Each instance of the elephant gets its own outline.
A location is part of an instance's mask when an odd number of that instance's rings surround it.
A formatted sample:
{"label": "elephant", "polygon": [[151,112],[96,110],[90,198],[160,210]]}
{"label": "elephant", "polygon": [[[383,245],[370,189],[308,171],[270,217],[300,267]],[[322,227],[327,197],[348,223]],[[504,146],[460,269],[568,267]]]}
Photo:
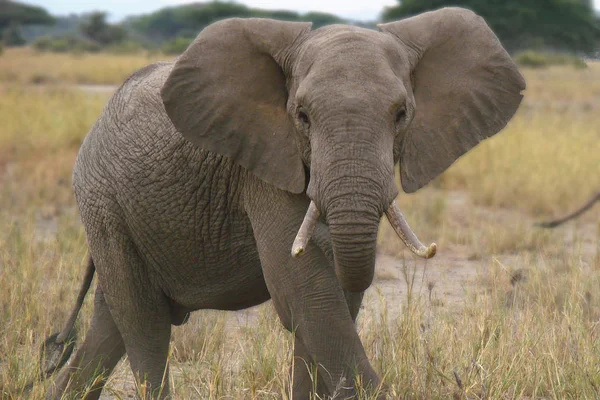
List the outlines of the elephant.
{"label": "elephant", "polygon": [[[87,238],[90,258],[76,306],[63,330],[46,341],[46,371],[59,370],[46,395],[52,399],[79,393],[88,384],[85,399],[98,399],[105,380],[125,353],[136,377],[146,384],[148,398],[169,397],[167,358],[172,325],[183,324],[190,312],[202,309],[239,310],[271,300],[282,325],[294,335],[294,360],[290,370],[293,399],[308,399],[314,392],[322,398],[351,398],[357,395],[356,383],[385,399],[385,386],[369,362],[355,326],[363,295],[373,281],[378,228],[384,213],[401,238],[416,255],[426,258],[435,255],[436,245],[424,246],[410,229],[396,204],[395,166],[399,164],[402,188],[407,194],[420,189],[476,144],[502,130],[518,109],[526,84],[514,63],[483,19],[467,9],[447,8],[380,25],[377,31],[349,25],[332,25],[313,30],[310,23],[254,19],[228,19],[206,26],[183,54],[174,61],[153,64],[134,73],[117,90],[82,143],[73,170],[73,190]],[[75,321],[94,273],[97,277],[92,322],[82,344],[64,367],[73,345]],[[319,375],[314,389],[309,370]]]}

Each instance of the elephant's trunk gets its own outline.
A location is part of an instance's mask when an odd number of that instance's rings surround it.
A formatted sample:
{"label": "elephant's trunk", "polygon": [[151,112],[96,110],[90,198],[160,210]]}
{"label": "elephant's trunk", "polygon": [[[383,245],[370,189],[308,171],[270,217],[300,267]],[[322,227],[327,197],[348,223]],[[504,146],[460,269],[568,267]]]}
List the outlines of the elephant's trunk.
{"label": "elephant's trunk", "polygon": [[[356,292],[364,291],[371,284],[374,274],[375,252],[380,213],[373,212],[374,208],[367,209],[372,200],[364,196],[358,196],[354,193],[342,194],[327,207],[327,219],[329,226],[333,249],[336,273],[343,288],[349,291]],[[320,214],[314,201],[312,201],[297,235],[292,248],[292,256],[297,257],[302,255],[311,236]]]}
{"label": "elephant's trunk", "polygon": [[368,204],[368,200],[360,196],[355,196],[355,205],[348,207],[333,205],[328,209],[328,220],[333,249],[336,274],[343,288],[352,292],[360,292],[366,290],[372,282],[374,274],[377,235],[380,218],[378,213],[366,210],[366,207],[357,207],[363,202]]}
{"label": "elephant's trunk", "polygon": [[377,133],[365,128],[364,121],[358,120],[339,125],[343,128],[336,130],[330,130],[328,135],[314,135],[311,141],[311,175],[307,193],[312,201],[292,248],[292,255],[296,257],[302,255],[318,218],[322,214],[328,224],[332,243],[336,273],[343,288],[352,292],[360,292],[366,290],[373,281],[378,228],[381,217],[385,213],[399,235],[411,250],[422,256],[429,257],[435,253],[435,246],[428,248],[422,245],[411,231],[393,201],[398,192],[394,181],[393,137],[382,135],[381,140],[377,140]]}
{"label": "elephant's trunk", "polygon": [[343,288],[352,292],[360,292],[366,290],[373,281],[378,228],[380,220],[390,201],[397,193],[393,178],[393,164],[390,163],[389,169],[363,159],[354,158],[349,161],[344,160],[333,164],[321,177],[323,181],[320,192],[322,199],[316,202],[325,215],[331,236],[336,274]]}

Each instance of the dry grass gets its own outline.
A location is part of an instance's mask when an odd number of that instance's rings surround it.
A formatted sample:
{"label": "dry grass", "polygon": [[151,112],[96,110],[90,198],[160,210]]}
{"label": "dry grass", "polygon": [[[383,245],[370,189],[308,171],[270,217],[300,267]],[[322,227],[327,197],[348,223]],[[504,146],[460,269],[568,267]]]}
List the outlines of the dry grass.
{"label": "dry grass", "polygon": [[[557,68],[526,73],[530,89],[522,110],[507,130],[460,161],[431,188],[399,199],[409,221],[422,238],[438,241],[441,254],[426,267],[406,254],[385,223],[380,232],[380,250],[399,256],[398,262],[381,271],[375,286],[368,293],[357,325],[370,359],[386,383],[393,398],[460,399],[502,399],[597,398],[600,391],[599,337],[600,231],[592,221],[598,221],[598,210],[558,231],[532,229],[531,223],[542,214],[559,214],[582,203],[600,185],[598,165],[600,70],[594,65],[586,71]],[[0,309],[0,399],[22,399],[22,386],[37,375],[37,350],[46,336],[60,328],[74,302],[86,255],[85,239],[72,199],[69,181],[76,149],[106,101],[105,95],[89,95],[67,88],[4,87],[0,87]],[[286,384],[293,343],[291,335],[281,328],[269,303],[248,314],[247,324],[241,316],[223,312],[197,312],[186,326],[174,329],[171,357],[172,385],[176,398],[237,399],[264,399],[287,398]],[[442,289],[446,283],[431,272],[448,269],[444,279],[451,280],[453,272],[472,271],[459,299],[450,299]],[[134,389],[125,361],[111,378],[107,392],[118,398],[126,398]],[[82,334],[89,324],[91,299],[89,295],[79,323]],[[42,399],[46,381],[35,386],[29,398]],[[402,301],[391,302],[388,292],[403,289]],[[29,82],[26,69],[16,81]],[[98,59],[96,69],[111,63]]]}
{"label": "dry grass", "polygon": [[516,116],[501,134],[484,142],[473,151],[461,159],[441,177],[441,187],[448,189],[467,189],[479,204],[523,209],[536,215],[549,214],[563,214],[569,209],[584,203],[600,186],[599,160],[600,144],[600,63],[590,63],[588,70],[577,70],[565,67],[558,67],[540,71],[524,70],[528,86],[523,104]]}
{"label": "dry grass", "polygon": [[87,95],[81,91],[58,87],[39,88],[15,85],[7,86],[0,85],[0,174],[0,188],[0,208],[6,210],[12,206],[25,208],[35,206],[54,207],[68,205],[73,206],[70,184],[71,171],[76,153],[85,135],[97,118],[107,100],[107,95]]}
{"label": "dry grass", "polygon": [[[0,333],[2,340],[0,347],[0,398],[20,399],[19,388],[34,375],[38,367],[35,354],[45,336],[58,328],[59,321],[67,317],[68,306],[76,292],[86,252],[85,237],[74,206],[70,186],[71,171],[78,146],[105,103],[107,96],[90,96],[77,91],[57,88],[43,89],[13,86],[0,88],[0,225],[0,322]],[[83,327],[90,318],[86,310]]]}
{"label": "dry grass", "polygon": [[460,314],[452,313],[421,298],[405,305],[399,318],[394,321],[386,321],[385,314],[378,320],[365,311],[361,325],[363,340],[374,364],[390,384],[393,398],[440,398],[497,399],[560,398],[595,398],[600,382],[600,368],[598,364],[598,322],[600,302],[595,294],[600,274],[591,271],[574,258],[566,262],[546,260],[542,257],[521,257],[515,262],[528,270],[527,280],[511,282],[512,274],[496,261],[487,265],[487,278],[478,283],[487,290],[479,294],[472,291]]}
{"label": "dry grass", "polygon": [[120,55],[100,53],[96,54],[40,53],[28,48],[18,48],[16,49],[7,49],[0,57],[0,82],[16,82],[32,84],[64,83],[75,84],[119,84],[133,72],[138,69],[153,62],[173,59],[173,57],[160,54],[144,54]]}

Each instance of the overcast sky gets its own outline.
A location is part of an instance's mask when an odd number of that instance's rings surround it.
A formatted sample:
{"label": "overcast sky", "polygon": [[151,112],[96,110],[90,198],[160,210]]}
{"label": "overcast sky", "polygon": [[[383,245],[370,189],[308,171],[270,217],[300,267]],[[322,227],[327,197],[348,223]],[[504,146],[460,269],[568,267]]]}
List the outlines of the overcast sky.
{"label": "overcast sky", "polygon": [[[332,13],[345,18],[356,20],[375,20],[385,6],[391,6],[397,4],[397,0],[238,0],[238,2],[253,7],[266,9],[293,10],[300,12],[317,11]],[[101,10],[109,12],[111,20],[118,20],[128,15],[146,13],[167,6],[195,2],[199,0],[21,0],[26,3],[40,5],[56,15],[62,15],[74,12],[79,13],[94,10]],[[600,0],[594,0],[595,7],[600,10]]]}

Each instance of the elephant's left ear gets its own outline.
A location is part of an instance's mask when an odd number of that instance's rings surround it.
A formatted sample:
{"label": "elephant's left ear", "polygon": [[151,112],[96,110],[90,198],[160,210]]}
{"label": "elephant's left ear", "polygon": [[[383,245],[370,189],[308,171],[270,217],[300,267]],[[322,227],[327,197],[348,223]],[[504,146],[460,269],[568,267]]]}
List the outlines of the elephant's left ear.
{"label": "elephant's left ear", "polygon": [[203,149],[226,156],[263,180],[281,189],[296,193],[302,192],[305,187],[305,176],[304,167],[294,136],[294,126],[286,111],[287,96],[286,79],[282,65],[290,55],[290,49],[297,40],[311,29],[311,23],[285,22],[266,19],[228,19],[213,24],[204,29],[176,63],[161,92],[166,111],[174,125],[186,138]]}
{"label": "elephant's left ear", "polygon": [[402,187],[407,192],[414,192],[447,169],[456,159],[483,140],[502,130],[517,110],[522,98],[525,82],[517,67],[483,19],[469,10],[457,8],[445,8],[400,21],[378,25],[382,31],[393,35],[401,44],[407,52],[412,73],[413,90],[416,104],[416,114],[402,141],[400,164]]}

